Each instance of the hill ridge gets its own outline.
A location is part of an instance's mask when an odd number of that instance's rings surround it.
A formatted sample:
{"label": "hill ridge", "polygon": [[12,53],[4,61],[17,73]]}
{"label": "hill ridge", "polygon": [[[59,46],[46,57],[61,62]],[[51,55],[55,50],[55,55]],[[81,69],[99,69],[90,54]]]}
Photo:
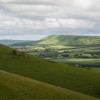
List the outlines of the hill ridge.
{"label": "hill ridge", "polygon": [[61,44],[74,45],[97,45],[98,44],[99,45],[100,40],[100,36],[82,36],[68,35],[52,35],[50,36],[49,36],[39,41],[39,44]]}
{"label": "hill ridge", "polygon": [[18,43],[12,44],[12,46],[18,46],[31,45],[46,44],[51,44],[55,45],[56,44],[71,45],[100,45],[100,36],[84,36],[70,35],[50,35],[40,40],[36,41],[32,41],[28,42]]}

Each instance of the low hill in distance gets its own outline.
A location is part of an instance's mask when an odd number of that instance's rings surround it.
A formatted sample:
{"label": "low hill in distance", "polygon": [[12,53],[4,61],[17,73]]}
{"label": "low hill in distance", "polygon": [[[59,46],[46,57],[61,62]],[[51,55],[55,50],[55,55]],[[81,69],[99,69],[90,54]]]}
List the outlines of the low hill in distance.
{"label": "low hill in distance", "polygon": [[80,36],[66,35],[51,35],[49,36],[48,36],[45,38],[35,42],[31,41],[32,42],[27,42],[12,44],[15,46],[29,45],[40,44],[51,44],[55,45],[56,44],[71,45],[100,45],[100,36]]}
{"label": "low hill in distance", "polygon": [[100,42],[100,37],[96,36],[75,36],[71,35],[73,36],[69,35],[53,35],[49,36],[39,41],[39,44],[61,44],[74,45],[98,45]]}
{"label": "low hill in distance", "polygon": [[84,99],[89,100],[99,100],[99,99],[91,97],[91,96],[86,95],[79,93],[66,89],[61,88],[56,86],[41,82],[34,80],[28,78],[13,74],[0,70],[0,100],[19,99],[17,100],[22,99],[26,100],[41,99],[46,100],[48,99],[52,100],[56,99],[63,100],[61,99],[74,100],[86,100]]}
{"label": "low hill in distance", "polygon": [[0,70],[2,70],[16,74],[33,79],[47,83],[58,86],[63,88],[72,90],[78,92],[88,95],[93,96],[97,98],[100,98],[100,71],[98,71],[90,69],[76,67],[68,65],[60,64],[46,60],[35,57],[31,55],[25,54],[22,52],[16,51],[16,53],[12,51],[14,50],[12,49],[2,45],[0,45]]}
{"label": "low hill in distance", "polygon": [[11,45],[17,43],[28,42],[28,40],[0,40],[0,44],[9,45]]}
{"label": "low hill in distance", "polygon": [[24,42],[20,42],[9,45],[12,46],[29,46],[27,45],[31,46],[39,44],[38,43],[38,41],[28,41]]}

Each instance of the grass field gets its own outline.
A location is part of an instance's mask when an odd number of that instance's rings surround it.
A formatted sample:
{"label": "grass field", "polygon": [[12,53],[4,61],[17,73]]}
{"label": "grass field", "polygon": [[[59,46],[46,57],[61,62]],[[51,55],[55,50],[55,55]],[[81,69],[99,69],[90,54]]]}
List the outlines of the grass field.
{"label": "grass field", "polygon": [[99,71],[88,69],[76,67],[62,64],[60,64],[53,62],[42,59],[36,57],[30,56],[32,55],[20,54],[23,52],[17,52],[17,55],[13,55],[12,53],[12,49],[9,48],[4,46],[0,45],[0,70],[2,70],[13,73],[26,77],[40,81],[44,82],[61,87],[67,89],[68,89],[82,93],[99,98],[100,98],[100,71]]}
{"label": "grass field", "polygon": [[100,69],[100,59],[91,59],[87,58],[89,59],[83,58],[68,58],[64,59],[53,59],[51,60],[59,63],[72,64],[77,66],[81,66],[88,67],[96,69]]}
{"label": "grass field", "polygon": [[99,99],[91,97],[91,96],[86,95],[76,92],[66,89],[62,88],[56,86],[41,82],[28,78],[13,74],[0,70],[0,100],[21,100],[19,99],[24,100],[22,99],[27,100],[31,100],[35,99],[36,100],[40,99],[45,100],[59,100],[57,99],[62,100],[63,98],[63,100],[67,99],[68,100],[86,100],[84,99],[89,100],[99,100]]}

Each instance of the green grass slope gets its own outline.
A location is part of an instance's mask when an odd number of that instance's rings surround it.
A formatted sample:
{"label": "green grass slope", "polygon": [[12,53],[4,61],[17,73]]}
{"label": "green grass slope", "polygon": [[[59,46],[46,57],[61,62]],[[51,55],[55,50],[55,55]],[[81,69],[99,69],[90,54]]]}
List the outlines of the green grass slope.
{"label": "green grass slope", "polygon": [[49,36],[39,41],[39,44],[62,44],[75,45],[99,45],[100,41],[100,36],[77,36],[63,35],[52,35],[50,36]]}
{"label": "green grass slope", "polygon": [[99,99],[91,97],[92,96],[85,95],[80,93],[74,92],[70,90],[65,89],[52,85],[41,82],[27,78],[17,75],[13,74],[3,71],[0,70],[0,100],[7,100],[16,99],[14,100],[18,99],[18,100],[22,99],[27,100],[39,99],[48,100],[46,99],[52,100],[56,99],[59,100],[57,99],[61,100],[63,99],[70,100],[81,100],[79,99],[84,100],[99,100]]}
{"label": "green grass slope", "polygon": [[100,71],[98,71],[90,69],[80,68],[67,65],[59,64],[52,62],[37,58],[30,55],[26,55],[21,53],[22,52],[17,52],[17,54],[16,56],[12,54],[12,49],[9,48],[5,46],[1,45],[0,46],[0,70],[3,70],[17,74],[27,77],[37,80],[45,82],[51,84],[61,87],[69,89],[89,95],[100,98]]}
{"label": "green grass slope", "polygon": [[77,36],[73,36],[59,35],[51,35],[39,41],[39,44],[68,44],[69,42],[74,40]]}

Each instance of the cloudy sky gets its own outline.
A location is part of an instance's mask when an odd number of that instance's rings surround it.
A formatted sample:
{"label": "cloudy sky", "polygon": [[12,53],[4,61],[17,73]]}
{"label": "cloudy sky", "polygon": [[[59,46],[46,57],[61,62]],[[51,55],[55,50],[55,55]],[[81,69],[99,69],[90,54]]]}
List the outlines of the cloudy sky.
{"label": "cloudy sky", "polygon": [[100,0],[0,0],[0,39],[28,39],[32,40],[32,39],[36,40],[44,37],[51,34],[66,34],[73,35],[71,34],[78,35],[100,35]]}

